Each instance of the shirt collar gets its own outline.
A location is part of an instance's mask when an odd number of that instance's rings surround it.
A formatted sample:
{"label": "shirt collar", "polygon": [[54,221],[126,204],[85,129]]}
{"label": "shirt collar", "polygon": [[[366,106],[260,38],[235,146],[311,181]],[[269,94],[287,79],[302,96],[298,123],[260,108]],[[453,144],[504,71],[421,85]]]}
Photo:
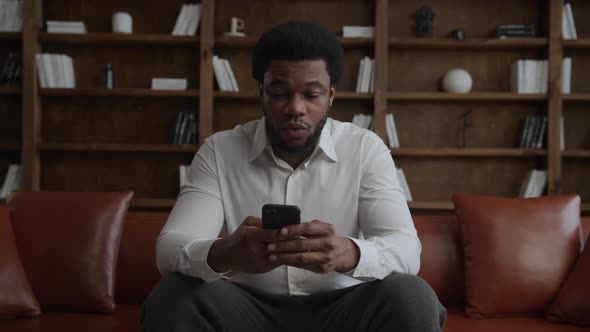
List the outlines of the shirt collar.
{"label": "shirt collar", "polygon": [[[253,139],[249,154],[249,162],[252,162],[260,156],[266,148],[272,148],[266,132],[265,119],[263,116],[258,122]],[[331,133],[332,124],[332,120],[328,118],[320,136],[318,147],[316,150],[320,150],[330,159],[335,162],[339,161],[335,150],[334,143]]]}

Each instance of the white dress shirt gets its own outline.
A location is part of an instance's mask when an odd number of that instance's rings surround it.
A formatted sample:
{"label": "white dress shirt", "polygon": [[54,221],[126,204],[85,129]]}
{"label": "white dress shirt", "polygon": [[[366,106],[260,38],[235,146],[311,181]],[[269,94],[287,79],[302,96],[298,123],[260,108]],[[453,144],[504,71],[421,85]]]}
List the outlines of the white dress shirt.
{"label": "white dress shirt", "polygon": [[[208,138],[197,153],[187,173],[187,183],[182,189],[157,242],[157,264],[161,273],[173,271],[200,278],[208,282],[224,278],[232,282],[242,283],[270,293],[300,295],[347,287],[369,280],[382,279],[393,272],[416,274],[419,270],[421,246],[388,149],[380,138],[372,132],[350,124],[328,119],[322,131],[318,145],[310,157],[294,169],[274,154],[266,132],[263,118],[229,130],[217,133]],[[223,275],[216,272],[207,264],[208,251],[225,224],[230,234],[249,216],[261,217],[261,207],[266,203],[297,205],[301,208],[301,221],[306,222],[316,219],[333,224],[337,235],[352,238],[360,250],[360,258],[356,269],[346,274],[335,272],[320,274],[289,266],[281,266],[267,273],[255,274],[233,272]]]}

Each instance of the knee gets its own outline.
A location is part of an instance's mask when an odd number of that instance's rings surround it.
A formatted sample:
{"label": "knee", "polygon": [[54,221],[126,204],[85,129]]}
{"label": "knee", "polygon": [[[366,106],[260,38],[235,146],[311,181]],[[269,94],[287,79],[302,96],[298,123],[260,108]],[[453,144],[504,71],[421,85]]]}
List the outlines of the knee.
{"label": "knee", "polygon": [[417,276],[408,274],[392,274],[379,282],[379,289],[378,293],[384,297],[391,300],[390,302],[399,310],[399,308],[406,308],[411,311],[418,309],[422,311],[430,309],[434,312],[438,312],[441,307],[440,303],[436,294],[429,284],[421,278]]}
{"label": "knee", "polygon": [[162,322],[162,320],[174,320],[179,315],[183,315],[183,311],[190,307],[189,303],[194,301],[195,290],[199,285],[205,283],[200,279],[194,278],[175,273],[168,273],[160,279],[144,302],[142,308],[141,319],[142,325],[160,325],[154,321]]}

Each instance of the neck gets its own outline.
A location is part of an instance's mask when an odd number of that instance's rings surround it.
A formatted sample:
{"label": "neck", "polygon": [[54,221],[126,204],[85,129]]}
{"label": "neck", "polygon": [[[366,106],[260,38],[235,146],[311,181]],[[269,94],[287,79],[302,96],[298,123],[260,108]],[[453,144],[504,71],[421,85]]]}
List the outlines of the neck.
{"label": "neck", "polygon": [[273,150],[276,156],[283,160],[288,164],[294,169],[295,169],[307,158],[312,154],[313,150],[297,153],[283,151],[274,144],[272,144]]}

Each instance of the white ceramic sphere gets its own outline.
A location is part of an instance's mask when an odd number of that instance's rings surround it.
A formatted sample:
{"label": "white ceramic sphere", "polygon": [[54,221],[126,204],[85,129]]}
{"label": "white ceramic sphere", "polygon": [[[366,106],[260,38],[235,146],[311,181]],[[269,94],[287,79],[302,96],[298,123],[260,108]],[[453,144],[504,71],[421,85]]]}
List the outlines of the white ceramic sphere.
{"label": "white ceramic sphere", "polygon": [[444,91],[452,93],[467,93],[471,91],[472,85],[472,79],[470,74],[466,70],[462,69],[451,69],[444,75],[442,83],[442,87]]}

